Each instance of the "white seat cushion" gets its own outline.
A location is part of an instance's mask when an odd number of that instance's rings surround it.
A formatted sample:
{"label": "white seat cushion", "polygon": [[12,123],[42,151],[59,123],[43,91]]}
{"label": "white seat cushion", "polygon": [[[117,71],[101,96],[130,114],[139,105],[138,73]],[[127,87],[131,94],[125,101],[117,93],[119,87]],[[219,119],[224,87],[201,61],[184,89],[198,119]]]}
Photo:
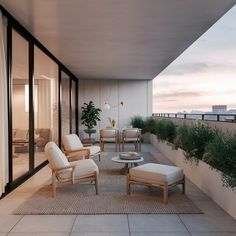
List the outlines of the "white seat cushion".
{"label": "white seat cushion", "polygon": [[167,182],[168,184],[169,185],[183,179],[183,171],[181,168],[174,166],[164,165],[153,163],[146,163],[148,164],[141,165],[130,169],[130,178],[134,180],[149,183],[155,184]]}
{"label": "white seat cushion", "polygon": [[[98,167],[95,162],[91,159],[88,159],[84,160],[78,160],[80,161],[71,162],[72,165],[76,164],[75,173],[75,181],[76,179],[85,178],[94,175],[95,172],[99,173]],[[58,173],[57,177],[63,182],[63,181],[70,180],[72,177],[72,169],[66,169],[68,170],[64,170],[59,173]]]}
{"label": "white seat cushion", "polygon": [[84,147],[84,149],[89,149],[90,151],[90,155],[92,156],[98,154],[100,151],[100,147],[98,146],[90,146],[88,147]]}
{"label": "white seat cushion", "polygon": [[82,144],[80,139],[79,138],[76,134],[71,134],[63,136],[62,140],[63,144],[63,146],[66,152],[69,152],[77,150],[83,148],[83,144]]}

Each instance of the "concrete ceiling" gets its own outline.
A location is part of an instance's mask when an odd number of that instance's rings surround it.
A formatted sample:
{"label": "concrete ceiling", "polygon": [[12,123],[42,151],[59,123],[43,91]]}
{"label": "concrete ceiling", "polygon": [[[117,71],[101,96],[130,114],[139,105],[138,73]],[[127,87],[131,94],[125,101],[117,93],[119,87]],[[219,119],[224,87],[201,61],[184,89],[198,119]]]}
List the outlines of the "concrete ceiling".
{"label": "concrete ceiling", "polygon": [[88,79],[152,79],[164,69],[206,31],[236,3],[236,0],[66,0],[0,0],[0,3],[64,64],[79,78]]}

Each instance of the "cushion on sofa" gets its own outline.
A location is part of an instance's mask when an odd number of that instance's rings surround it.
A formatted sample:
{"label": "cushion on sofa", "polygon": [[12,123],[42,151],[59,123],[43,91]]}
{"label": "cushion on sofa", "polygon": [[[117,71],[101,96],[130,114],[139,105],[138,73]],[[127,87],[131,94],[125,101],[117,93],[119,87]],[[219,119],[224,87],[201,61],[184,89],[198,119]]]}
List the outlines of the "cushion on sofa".
{"label": "cushion on sofa", "polygon": [[28,140],[28,130],[21,129],[17,129],[15,132],[14,138],[18,139],[27,140]]}

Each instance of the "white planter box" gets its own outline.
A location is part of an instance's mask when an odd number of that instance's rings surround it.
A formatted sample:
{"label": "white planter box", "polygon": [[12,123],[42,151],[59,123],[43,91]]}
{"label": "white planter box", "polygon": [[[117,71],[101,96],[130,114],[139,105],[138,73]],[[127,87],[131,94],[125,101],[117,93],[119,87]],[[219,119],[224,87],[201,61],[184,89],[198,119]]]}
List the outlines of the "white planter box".
{"label": "white planter box", "polygon": [[154,146],[165,156],[177,166],[183,168],[185,175],[200,189],[212,199],[219,205],[235,219],[236,219],[236,192],[231,190],[232,189],[222,186],[221,173],[211,169],[210,170],[210,166],[204,162],[200,160],[198,164],[187,162],[184,156],[183,150],[179,149],[177,150],[173,150],[172,147],[165,142],[159,142],[155,135],[151,134],[150,139],[151,144]]}

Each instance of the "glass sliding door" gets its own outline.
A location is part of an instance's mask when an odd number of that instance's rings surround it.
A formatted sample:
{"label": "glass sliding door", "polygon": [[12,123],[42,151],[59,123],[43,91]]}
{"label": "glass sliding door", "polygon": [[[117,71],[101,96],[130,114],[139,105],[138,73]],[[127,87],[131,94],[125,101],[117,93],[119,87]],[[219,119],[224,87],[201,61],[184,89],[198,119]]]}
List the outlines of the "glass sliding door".
{"label": "glass sliding door", "polygon": [[37,47],[34,47],[34,140],[34,149],[35,167],[39,165],[46,160],[44,148],[48,141],[52,141],[58,144],[58,65],[53,61]]}
{"label": "glass sliding door", "polygon": [[29,45],[28,41],[24,38],[17,32],[14,29],[12,32],[12,95],[11,93],[12,99],[12,154],[13,152],[12,158],[13,168],[12,166],[13,174],[13,180],[17,179],[29,171]]}
{"label": "glass sliding door", "polygon": [[61,72],[61,137],[65,136],[63,135],[70,134],[71,132],[70,125],[71,121],[70,123],[71,118],[70,113],[71,108],[70,107],[70,78],[67,74],[62,71]]}

